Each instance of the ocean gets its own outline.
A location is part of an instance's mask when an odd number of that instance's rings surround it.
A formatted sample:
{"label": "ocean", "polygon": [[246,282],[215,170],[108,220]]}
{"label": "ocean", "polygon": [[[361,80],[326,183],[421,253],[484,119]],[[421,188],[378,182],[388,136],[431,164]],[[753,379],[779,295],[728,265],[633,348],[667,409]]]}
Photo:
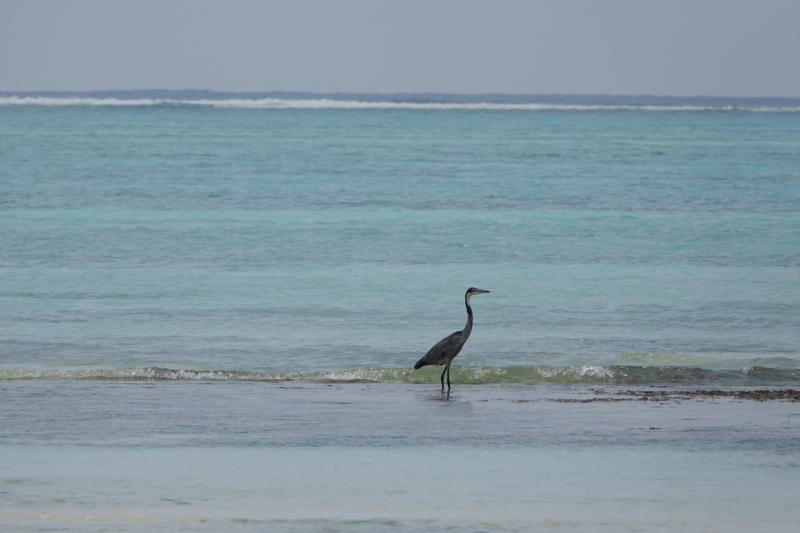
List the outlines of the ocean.
{"label": "ocean", "polygon": [[[144,92],[0,95],[0,525],[8,531],[645,531],[791,530],[800,498],[800,402],[742,399],[729,392],[800,388],[800,100],[629,97],[243,94]],[[433,344],[465,325],[464,293],[471,285],[492,292],[471,298],[475,319],[473,334],[453,364],[451,394],[440,393],[440,367],[412,368]],[[641,391],[661,392],[642,402]],[[714,389],[729,395],[693,394]]]}

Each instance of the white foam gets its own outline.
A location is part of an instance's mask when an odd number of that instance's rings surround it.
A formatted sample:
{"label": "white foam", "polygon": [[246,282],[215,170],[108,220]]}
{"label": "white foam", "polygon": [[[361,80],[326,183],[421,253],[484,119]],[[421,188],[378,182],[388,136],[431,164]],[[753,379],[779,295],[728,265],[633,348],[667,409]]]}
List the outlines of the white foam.
{"label": "white foam", "polygon": [[159,105],[168,101],[165,100],[141,99],[92,98],[63,98],[41,97],[22,97],[12,96],[10,97],[0,97],[0,105],[6,106],[23,105],[52,106],[145,106]]}
{"label": "white foam", "polygon": [[550,104],[528,103],[515,104],[509,103],[430,103],[367,101],[320,99],[281,99],[275,98],[253,99],[231,99],[223,100],[205,99],[191,100],[155,99],[81,98],[27,97],[0,97],[0,106],[94,106],[127,107],[172,106],[191,106],[221,108],[256,109],[310,109],[375,110],[455,110],[478,111],[482,110],[497,111],[605,111],[609,110],[666,112],[671,111],[739,111],[762,112],[800,112],[800,107],[756,107],[710,106],[608,105]]}

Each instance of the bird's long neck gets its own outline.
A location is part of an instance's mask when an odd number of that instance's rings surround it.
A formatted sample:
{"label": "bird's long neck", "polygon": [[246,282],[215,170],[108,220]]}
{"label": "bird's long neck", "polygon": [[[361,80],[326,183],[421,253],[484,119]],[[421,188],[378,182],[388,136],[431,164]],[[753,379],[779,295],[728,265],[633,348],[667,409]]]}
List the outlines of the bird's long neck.
{"label": "bird's long neck", "polygon": [[468,316],[467,324],[466,325],[462,332],[462,338],[464,339],[468,338],[471,333],[472,328],[473,324],[473,313],[471,308],[469,304],[469,295],[465,295],[465,303]]}

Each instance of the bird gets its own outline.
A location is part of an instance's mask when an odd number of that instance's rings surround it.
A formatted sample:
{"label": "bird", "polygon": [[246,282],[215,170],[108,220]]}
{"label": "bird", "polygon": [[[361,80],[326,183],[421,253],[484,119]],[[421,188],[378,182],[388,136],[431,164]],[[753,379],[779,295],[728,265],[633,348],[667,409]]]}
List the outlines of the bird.
{"label": "bird", "polygon": [[469,337],[471,333],[473,324],[473,313],[469,303],[471,297],[477,294],[489,293],[491,291],[470,287],[465,294],[465,303],[468,316],[467,324],[463,330],[454,332],[437,343],[414,366],[415,370],[429,365],[446,366],[441,375],[442,389],[444,393],[444,378],[446,372],[447,374],[447,380],[448,392],[451,388],[450,377],[450,368],[452,361],[458,354],[461,350]]}

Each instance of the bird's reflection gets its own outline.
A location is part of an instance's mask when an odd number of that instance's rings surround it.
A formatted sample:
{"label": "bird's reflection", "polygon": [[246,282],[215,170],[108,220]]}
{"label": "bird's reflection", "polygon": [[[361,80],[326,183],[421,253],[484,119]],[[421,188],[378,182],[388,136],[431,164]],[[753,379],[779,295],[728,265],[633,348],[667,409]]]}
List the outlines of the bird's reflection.
{"label": "bird's reflection", "polygon": [[445,405],[466,407],[471,406],[471,402],[462,395],[448,391],[445,391],[433,393],[420,391],[417,395],[417,400],[425,402],[432,402],[437,403],[440,405]]}

